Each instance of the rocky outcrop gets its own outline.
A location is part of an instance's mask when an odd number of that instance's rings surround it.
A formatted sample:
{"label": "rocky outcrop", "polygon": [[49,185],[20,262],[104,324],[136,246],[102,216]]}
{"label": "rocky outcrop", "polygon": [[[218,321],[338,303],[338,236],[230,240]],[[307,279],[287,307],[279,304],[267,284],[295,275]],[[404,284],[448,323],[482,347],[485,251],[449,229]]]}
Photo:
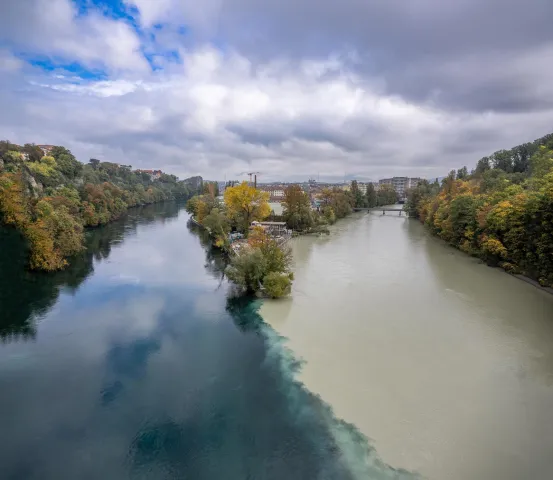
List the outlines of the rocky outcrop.
{"label": "rocky outcrop", "polygon": [[29,170],[28,168],[23,168],[23,177],[28,195],[35,199],[42,195],[44,188],[42,184],[36,180]]}

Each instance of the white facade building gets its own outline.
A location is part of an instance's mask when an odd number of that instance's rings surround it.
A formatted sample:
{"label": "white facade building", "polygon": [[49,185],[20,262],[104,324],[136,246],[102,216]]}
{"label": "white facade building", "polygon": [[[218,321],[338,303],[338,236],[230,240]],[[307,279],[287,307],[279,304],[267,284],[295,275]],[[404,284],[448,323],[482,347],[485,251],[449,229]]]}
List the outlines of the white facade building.
{"label": "white facade building", "polygon": [[397,193],[400,198],[404,198],[408,189],[416,187],[421,180],[420,178],[412,177],[414,178],[406,177],[392,177],[394,178],[383,179],[379,181],[380,185],[388,184],[393,186]]}

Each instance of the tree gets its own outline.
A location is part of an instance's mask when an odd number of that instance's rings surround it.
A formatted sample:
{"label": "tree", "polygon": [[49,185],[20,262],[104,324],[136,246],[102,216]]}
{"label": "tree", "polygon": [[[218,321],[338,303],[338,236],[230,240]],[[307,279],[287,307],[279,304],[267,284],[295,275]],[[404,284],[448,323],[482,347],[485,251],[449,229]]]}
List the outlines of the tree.
{"label": "tree", "polygon": [[397,193],[395,189],[392,185],[388,184],[381,185],[377,194],[377,206],[391,205],[397,203],[398,199]]}
{"label": "tree", "polygon": [[407,199],[404,208],[411,217],[420,218],[421,208],[428,199],[432,198],[438,194],[440,185],[435,182],[431,184],[426,180],[421,180],[417,186],[407,191]]}
{"label": "tree", "polygon": [[247,182],[243,182],[237,186],[226,188],[224,195],[224,199],[227,210],[229,216],[239,229],[247,234],[251,222],[255,220],[260,221],[269,216],[271,210],[268,202],[269,198],[269,194],[253,187],[249,186]]}
{"label": "tree", "polygon": [[[350,214],[352,210],[353,198],[350,193],[336,187],[332,188],[333,189],[326,188],[322,190],[321,195],[323,206],[323,212],[325,211],[325,207],[331,207],[333,213],[336,219],[340,219]],[[328,218],[332,217],[329,212]]]}
{"label": "tree", "polygon": [[44,156],[43,152],[41,148],[34,144],[26,144],[22,147],[21,151],[28,156],[28,160],[32,162],[39,162],[42,157]]}
{"label": "tree", "polygon": [[328,205],[323,208],[323,215],[327,224],[331,225],[335,223],[336,221],[336,217],[335,213],[333,209],[330,205]]}
{"label": "tree", "polygon": [[230,222],[224,213],[219,208],[213,207],[210,212],[203,220],[203,224],[210,232],[215,241],[215,245],[221,248],[227,244],[227,237],[230,231]]}
{"label": "tree", "polygon": [[246,291],[255,292],[264,287],[268,295],[275,298],[289,293],[293,276],[291,272],[292,260],[291,250],[288,246],[279,245],[277,241],[267,235],[262,228],[254,228],[249,238],[246,250],[232,257],[231,262],[226,271],[228,278]]}
{"label": "tree", "polygon": [[219,192],[218,183],[214,181],[209,181],[211,182],[204,182],[203,185],[203,191],[204,195],[212,195],[210,196],[215,197],[219,196]]}
{"label": "tree", "polygon": [[299,185],[294,184],[288,186],[284,191],[283,212],[283,216],[288,228],[299,231],[308,230],[313,227],[315,223],[309,197],[302,189]]}
{"label": "tree", "polygon": [[19,152],[20,151],[20,147],[18,145],[14,144],[7,140],[4,140],[0,141],[0,159],[6,152],[11,151]]}
{"label": "tree", "polygon": [[264,277],[267,274],[264,256],[259,249],[253,249],[241,253],[232,257],[230,264],[225,271],[228,278],[237,285],[241,287],[248,292],[254,292],[258,290]]}
{"label": "tree", "polygon": [[73,179],[77,177],[81,173],[83,166],[71,153],[62,153],[53,158],[57,159],[56,160],[58,170],[68,178]]}
{"label": "tree", "polygon": [[366,197],[366,203],[369,209],[377,206],[377,193],[374,186],[372,182],[367,184]]}
{"label": "tree", "polygon": [[365,199],[359,188],[358,183],[355,179],[351,183],[351,192],[353,197],[354,207],[359,208],[364,208],[365,206]]}
{"label": "tree", "polygon": [[89,161],[89,163],[95,171],[96,170],[97,170],[101,162],[100,161],[100,160],[93,158],[92,157]]}
{"label": "tree", "polygon": [[464,179],[468,177],[468,171],[466,166],[465,166],[460,169],[457,170],[457,173],[456,178],[459,179]]}
{"label": "tree", "polygon": [[289,275],[284,274],[275,272],[271,272],[263,278],[263,285],[266,294],[270,297],[274,299],[283,297],[290,294],[291,290],[292,282]]}
{"label": "tree", "polygon": [[501,150],[494,153],[492,157],[492,160],[494,168],[503,170],[508,173],[513,172],[513,160],[511,156],[511,152],[505,150]]}
{"label": "tree", "polygon": [[476,167],[475,172],[478,175],[480,175],[486,171],[490,170],[490,161],[488,157],[483,157],[483,158],[479,160]]}

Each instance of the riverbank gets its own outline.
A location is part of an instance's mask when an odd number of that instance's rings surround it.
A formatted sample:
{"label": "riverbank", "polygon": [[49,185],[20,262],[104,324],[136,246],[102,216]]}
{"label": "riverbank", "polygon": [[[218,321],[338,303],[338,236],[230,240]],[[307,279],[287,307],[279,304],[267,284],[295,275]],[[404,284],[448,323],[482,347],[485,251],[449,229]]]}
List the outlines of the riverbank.
{"label": "riverbank", "polygon": [[372,441],[384,461],[437,480],[516,480],[535,477],[546,478],[553,469],[553,428],[542,420],[548,417],[553,398],[553,371],[549,360],[553,338],[553,297],[487,266],[431,236],[419,222],[399,216],[355,214],[332,227],[328,238],[300,237],[292,241],[296,277],[291,299],[264,302],[259,312],[267,323],[288,340],[287,346],[304,362],[298,379],[332,406],[337,417],[353,424]]}

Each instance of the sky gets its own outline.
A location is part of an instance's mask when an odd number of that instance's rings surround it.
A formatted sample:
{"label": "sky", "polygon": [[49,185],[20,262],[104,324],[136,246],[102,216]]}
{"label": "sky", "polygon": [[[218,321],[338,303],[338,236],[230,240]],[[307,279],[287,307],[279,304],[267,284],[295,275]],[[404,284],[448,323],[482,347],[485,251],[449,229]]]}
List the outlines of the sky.
{"label": "sky", "polygon": [[541,0],[253,0],[3,0],[0,9],[0,137],[14,142],[65,145],[84,163],[93,158],[145,168],[159,168],[182,178],[196,174],[215,180],[248,178],[242,173],[258,170],[260,181],[303,180],[312,177],[332,182],[351,178],[375,180],[395,175],[433,178],[465,165],[472,169],[481,156],[553,133],[553,1]]}

